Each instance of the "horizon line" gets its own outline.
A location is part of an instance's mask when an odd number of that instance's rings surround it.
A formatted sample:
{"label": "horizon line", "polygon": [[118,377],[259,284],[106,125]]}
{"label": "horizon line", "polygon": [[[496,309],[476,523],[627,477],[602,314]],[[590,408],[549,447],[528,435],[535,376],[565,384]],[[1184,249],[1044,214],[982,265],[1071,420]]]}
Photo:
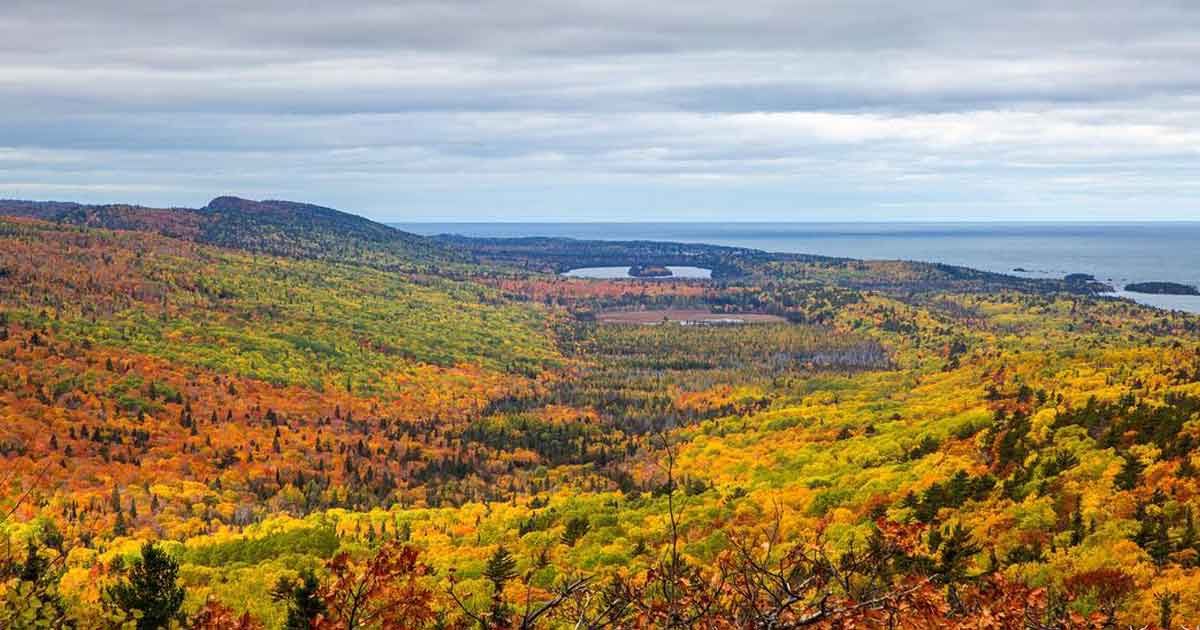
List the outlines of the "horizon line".
{"label": "horizon line", "polygon": [[611,224],[634,225],[675,224],[686,225],[709,224],[718,225],[741,224],[747,225],[806,224],[844,225],[851,224],[894,224],[898,223],[913,224],[975,223],[1018,224],[1142,224],[1153,223],[1157,224],[1200,223],[1200,219],[999,219],[955,219],[938,218],[934,219],[887,219],[830,221],[826,220],[739,220],[729,221],[707,220],[694,221],[684,220],[540,220],[443,220],[437,221],[382,219],[371,219],[382,224],[431,225],[508,224],[512,225],[533,224],[595,224],[600,225]]}

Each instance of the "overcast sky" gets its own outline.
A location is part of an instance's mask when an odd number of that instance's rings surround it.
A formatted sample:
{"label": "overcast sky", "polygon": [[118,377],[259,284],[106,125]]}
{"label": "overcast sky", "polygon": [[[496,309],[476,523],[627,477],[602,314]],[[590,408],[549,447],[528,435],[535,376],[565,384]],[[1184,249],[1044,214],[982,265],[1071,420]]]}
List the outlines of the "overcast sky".
{"label": "overcast sky", "polygon": [[0,197],[201,206],[218,194],[311,201],[383,220],[836,220],[945,219],[1200,219],[1200,2],[915,0],[803,2],[708,1],[334,2],[211,0],[3,0],[0,4]]}

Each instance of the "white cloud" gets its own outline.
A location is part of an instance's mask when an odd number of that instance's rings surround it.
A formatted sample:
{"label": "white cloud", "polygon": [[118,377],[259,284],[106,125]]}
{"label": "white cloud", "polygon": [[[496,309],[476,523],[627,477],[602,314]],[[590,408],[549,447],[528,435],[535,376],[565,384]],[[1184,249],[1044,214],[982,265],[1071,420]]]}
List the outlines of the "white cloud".
{"label": "white cloud", "polygon": [[727,190],[744,218],[790,217],[833,204],[876,217],[875,207],[908,218],[922,202],[936,208],[970,198],[963,215],[1009,201],[1013,218],[1032,212],[1076,216],[1121,202],[1153,206],[1152,216],[1184,218],[1197,215],[1193,199],[1200,154],[1199,6],[1108,1],[1045,3],[740,2],[659,3],[605,0],[572,6],[554,2],[361,2],[351,7],[315,6],[296,11],[293,2],[182,2],[93,0],[57,3],[11,0],[0,8],[0,196],[74,194],[78,199],[196,205],[223,191],[313,200],[387,219],[433,208],[459,218],[492,218],[499,207],[513,219],[559,209],[562,218],[616,212],[639,218],[687,218],[697,205],[711,206],[713,189]]}

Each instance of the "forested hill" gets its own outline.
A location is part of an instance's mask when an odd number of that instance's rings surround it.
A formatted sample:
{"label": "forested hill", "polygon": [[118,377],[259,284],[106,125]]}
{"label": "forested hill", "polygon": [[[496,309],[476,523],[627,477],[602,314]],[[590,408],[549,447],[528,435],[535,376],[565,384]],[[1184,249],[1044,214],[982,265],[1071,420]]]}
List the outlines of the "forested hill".
{"label": "forested hill", "polygon": [[388,269],[408,267],[412,265],[434,265],[460,260],[464,258],[450,248],[424,237],[401,231],[356,215],[316,205],[286,201],[272,200],[258,202],[229,196],[215,198],[200,211],[210,217],[202,237],[206,243],[286,256],[363,263],[373,267]]}
{"label": "forested hill", "polygon": [[474,238],[454,235],[420,236],[340,210],[304,203],[279,200],[256,201],[221,195],[202,208],[153,208],[129,204],[89,205],[68,202],[0,200],[0,215],[20,216],[83,226],[154,232],[162,235],[256,253],[356,264],[387,271],[435,273],[462,278],[497,274],[509,276],[529,271],[551,274],[588,266],[679,265],[711,268],[714,280],[798,281],[901,294],[947,290],[983,292],[1010,290],[1032,293],[1093,294],[1112,290],[1104,284],[1069,277],[1064,280],[1023,278],[948,265],[910,261],[869,261],[694,243],[577,240],[568,238]]}
{"label": "forested hill", "polygon": [[447,245],[375,222],[357,215],[317,205],[277,200],[256,201],[221,195],[202,208],[156,208],[124,204],[92,205],[64,202],[0,200],[0,214],[27,217],[69,224],[116,229],[158,232],[163,235],[253,252],[307,259],[316,259],[359,264],[385,270],[431,271],[465,260],[465,256]]}

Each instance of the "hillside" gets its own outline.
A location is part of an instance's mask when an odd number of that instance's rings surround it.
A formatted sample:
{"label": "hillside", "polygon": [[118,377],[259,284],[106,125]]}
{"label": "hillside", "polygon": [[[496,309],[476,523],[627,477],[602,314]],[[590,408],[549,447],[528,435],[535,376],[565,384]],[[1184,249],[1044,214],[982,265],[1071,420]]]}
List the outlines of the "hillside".
{"label": "hillside", "polygon": [[398,230],[353,214],[315,205],[276,200],[254,201],[228,196],[216,197],[203,208],[154,208],[132,205],[85,205],[72,203],[0,200],[0,215],[19,216],[61,223],[118,230],[147,231],[207,244],[267,254],[359,264],[391,271],[434,271],[462,260],[462,255],[429,239]]}
{"label": "hillside", "polygon": [[[1165,627],[1200,617],[1200,540],[1193,521],[1200,506],[1200,318],[1091,295],[1088,289],[921,263],[848,261],[679,244],[609,244],[590,253],[576,241],[431,241],[316,205],[220,198],[197,210],[4,202],[0,233],[0,539],[0,627],[118,627],[133,614],[114,594],[163,550],[183,594],[181,613],[194,628],[578,627],[691,628],[1099,628],[1127,624]],[[582,256],[611,260],[637,253],[730,265],[731,272],[713,281],[566,279],[552,273]],[[755,324],[689,325],[611,314],[657,309],[752,315]],[[347,614],[347,596],[370,615]]]}
{"label": "hillside", "polygon": [[199,241],[206,243],[277,255],[355,263],[386,270],[435,269],[452,262],[461,260],[462,256],[452,250],[423,237],[400,231],[355,215],[315,205],[284,201],[252,201],[227,196],[213,199],[201,212],[209,217]]}

